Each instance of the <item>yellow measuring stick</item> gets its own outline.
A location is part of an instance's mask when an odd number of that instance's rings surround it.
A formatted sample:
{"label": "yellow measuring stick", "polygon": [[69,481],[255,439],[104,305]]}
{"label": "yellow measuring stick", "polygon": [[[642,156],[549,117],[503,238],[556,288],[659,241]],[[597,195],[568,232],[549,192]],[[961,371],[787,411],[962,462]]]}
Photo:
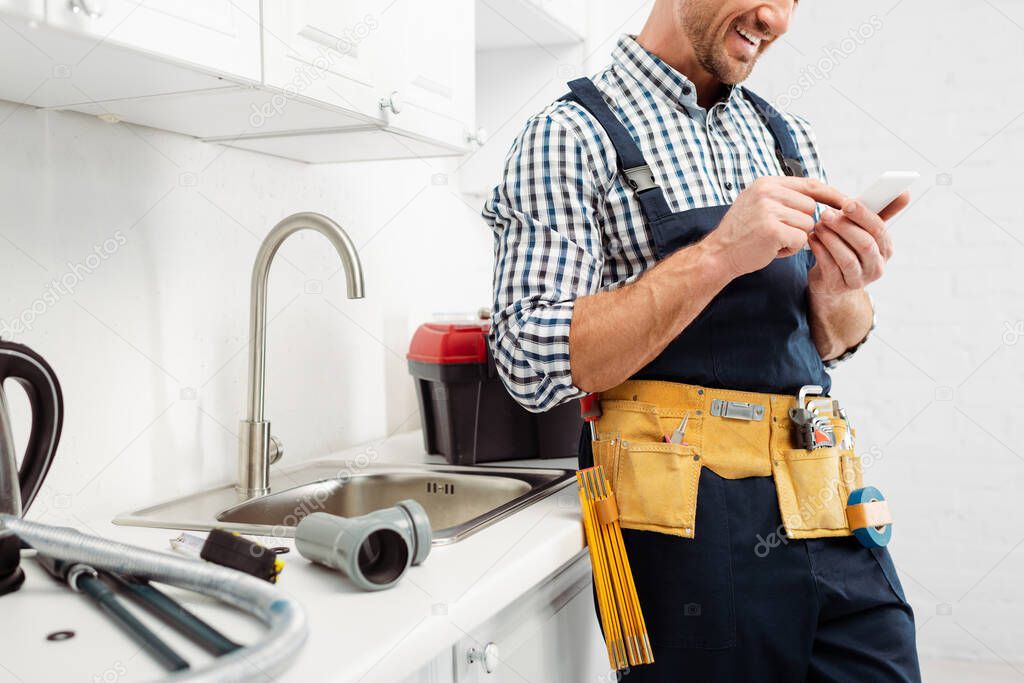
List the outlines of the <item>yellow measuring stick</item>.
{"label": "yellow measuring stick", "polygon": [[617,669],[654,662],[654,657],[625,549],[614,498],[601,465],[576,472],[584,527],[593,569],[594,582],[602,628],[612,668]]}

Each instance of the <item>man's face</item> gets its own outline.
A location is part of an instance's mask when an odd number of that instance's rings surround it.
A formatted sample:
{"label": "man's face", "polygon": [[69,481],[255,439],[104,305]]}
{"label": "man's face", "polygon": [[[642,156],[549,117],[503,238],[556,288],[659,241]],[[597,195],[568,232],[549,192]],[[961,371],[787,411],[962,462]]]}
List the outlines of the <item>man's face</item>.
{"label": "man's face", "polygon": [[743,81],[748,77],[756,61],[769,45],[788,30],[789,21],[798,0],[677,0],[676,17],[681,29],[692,44],[697,58],[703,68],[722,83],[733,85]]}

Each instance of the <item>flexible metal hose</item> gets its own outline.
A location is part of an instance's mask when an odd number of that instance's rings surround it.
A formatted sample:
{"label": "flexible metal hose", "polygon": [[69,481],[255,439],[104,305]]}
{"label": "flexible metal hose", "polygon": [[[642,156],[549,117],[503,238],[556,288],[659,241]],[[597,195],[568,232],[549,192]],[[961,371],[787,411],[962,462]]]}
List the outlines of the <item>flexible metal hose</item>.
{"label": "flexible metal hose", "polygon": [[16,534],[40,553],[61,560],[84,563],[97,569],[143,577],[184,588],[216,598],[253,615],[269,626],[269,633],[259,642],[213,660],[208,666],[171,675],[174,681],[201,681],[213,683],[262,679],[283,670],[304,644],[308,630],[304,611],[296,601],[284,596],[270,584],[242,573],[205,562],[158,552],[85,534],[71,528],[51,526],[25,520],[9,514],[0,514],[0,525]]}

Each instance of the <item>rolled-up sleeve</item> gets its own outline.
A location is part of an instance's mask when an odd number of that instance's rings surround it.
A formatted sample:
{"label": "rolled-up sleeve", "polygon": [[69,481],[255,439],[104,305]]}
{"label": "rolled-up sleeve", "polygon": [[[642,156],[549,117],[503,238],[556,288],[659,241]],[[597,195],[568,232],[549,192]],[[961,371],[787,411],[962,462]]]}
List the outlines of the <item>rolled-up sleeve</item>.
{"label": "rolled-up sleeve", "polygon": [[498,373],[513,397],[530,411],[541,412],[584,394],[572,382],[569,337],[575,299],[600,289],[603,258],[599,209],[604,194],[589,143],[565,121],[546,113],[532,119],[511,148],[506,161],[503,178],[486,203],[482,214],[494,231],[495,259],[491,343]]}

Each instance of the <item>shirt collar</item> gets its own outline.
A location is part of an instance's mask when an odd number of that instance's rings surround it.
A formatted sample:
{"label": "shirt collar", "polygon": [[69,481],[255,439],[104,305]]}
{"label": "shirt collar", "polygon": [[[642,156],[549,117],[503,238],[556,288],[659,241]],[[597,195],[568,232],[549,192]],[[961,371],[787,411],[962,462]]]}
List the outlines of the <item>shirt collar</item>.
{"label": "shirt collar", "polygon": [[[695,86],[689,79],[655,55],[645,49],[637,43],[634,36],[622,35],[612,53],[613,60],[618,67],[636,81],[647,91],[660,96],[674,105],[685,109],[689,112],[704,114],[704,110],[698,105]],[[739,90],[739,86],[728,86],[728,93],[724,101],[729,102]]]}

